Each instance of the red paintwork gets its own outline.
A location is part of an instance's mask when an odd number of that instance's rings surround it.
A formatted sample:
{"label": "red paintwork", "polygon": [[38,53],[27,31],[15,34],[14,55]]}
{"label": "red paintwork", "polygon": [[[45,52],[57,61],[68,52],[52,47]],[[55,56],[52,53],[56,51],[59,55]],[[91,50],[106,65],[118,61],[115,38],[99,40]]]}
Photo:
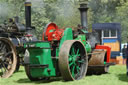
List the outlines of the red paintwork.
{"label": "red paintwork", "polygon": [[[51,23],[47,26],[46,31],[47,32],[43,33],[42,40],[44,40],[44,36],[45,38],[46,36],[48,41],[59,40],[62,38],[62,35],[64,31],[63,29],[59,29],[58,27],[55,23]],[[53,32],[50,32],[51,31]]]}
{"label": "red paintwork", "polygon": [[110,61],[111,52],[111,48],[108,46],[100,45],[96,45],[95,49],[103,49],[107,50],[107,54],[106,58],[107,56],[107,61],[105,62],[109,63]]}
{"label": "red paintwork", "polygon": [[62,29],[56,29],[52,35],[50,36],[52,36],[51,40],[60,40],[62,38],[64,30]]}

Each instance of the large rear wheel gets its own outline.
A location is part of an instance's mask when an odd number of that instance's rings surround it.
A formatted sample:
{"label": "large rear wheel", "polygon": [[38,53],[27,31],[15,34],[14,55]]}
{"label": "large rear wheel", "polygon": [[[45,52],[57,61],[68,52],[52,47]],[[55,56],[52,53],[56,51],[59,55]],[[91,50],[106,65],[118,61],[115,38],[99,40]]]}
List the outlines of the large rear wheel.
{"label": "large rear wheel", "polygon": [[6,38],[0,38],[0,77],[3,78],[7,78],[11,76],[14,72],[16,68],[17,61],[16,54],[16,50],[12,43],[11,42],[11,41]]}
{"label": "large rear wheel", "polygon": [[84,77],[85,77],[87,70],[88,65],[88,61],[86,53],[84,46],[80,41],[72,40],[68,40],[66,41],[65,41],[61,47],[59,55],[59,68],[62,76],[64,80],[72,81],[73,80],[78,80]]}

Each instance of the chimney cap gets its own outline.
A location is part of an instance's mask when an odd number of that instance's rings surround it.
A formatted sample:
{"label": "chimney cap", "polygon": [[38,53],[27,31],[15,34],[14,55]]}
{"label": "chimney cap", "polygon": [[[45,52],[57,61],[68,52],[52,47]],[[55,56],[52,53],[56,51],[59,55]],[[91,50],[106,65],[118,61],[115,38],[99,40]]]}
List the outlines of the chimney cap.
{"label": "chimney cap", "polygon": [[88,8],[88,4],[86,3],[81,3],[80,6],[80,8]]}
{"label": "chimney cap", "polygon": [[80,6],[79,10],[81,11],[85,11],[88,10],[88,4],[86,3],[81,3]]}
{"label": "chimney cap", "polygon": [[25,2],[25,6],[31,6],[32,5],[31,2]]}

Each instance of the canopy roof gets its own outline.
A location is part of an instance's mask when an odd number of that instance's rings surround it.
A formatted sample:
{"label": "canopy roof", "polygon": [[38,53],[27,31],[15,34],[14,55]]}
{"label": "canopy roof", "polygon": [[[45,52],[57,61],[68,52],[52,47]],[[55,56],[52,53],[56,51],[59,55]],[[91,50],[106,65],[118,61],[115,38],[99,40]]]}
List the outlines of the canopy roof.
{"label": "canopy roof", "polygon": [[121,24],[119,23],[97,23],[92,25],[92,29],[99,30],[112,29],[119,29],[120,31],[121,27]]}

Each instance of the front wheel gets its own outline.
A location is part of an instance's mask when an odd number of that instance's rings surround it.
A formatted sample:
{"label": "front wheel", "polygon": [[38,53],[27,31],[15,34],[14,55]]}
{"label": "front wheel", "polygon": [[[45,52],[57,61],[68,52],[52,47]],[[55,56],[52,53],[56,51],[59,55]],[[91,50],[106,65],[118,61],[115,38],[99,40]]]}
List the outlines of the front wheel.
{"label": "front wheel", "polygon": [[25,71],[28,78],[32,81],[37,81],[42,80],[40,78],[36,78],[32,77],[31,73],[30,72],[30,66],[29,65],[25,65]]}

